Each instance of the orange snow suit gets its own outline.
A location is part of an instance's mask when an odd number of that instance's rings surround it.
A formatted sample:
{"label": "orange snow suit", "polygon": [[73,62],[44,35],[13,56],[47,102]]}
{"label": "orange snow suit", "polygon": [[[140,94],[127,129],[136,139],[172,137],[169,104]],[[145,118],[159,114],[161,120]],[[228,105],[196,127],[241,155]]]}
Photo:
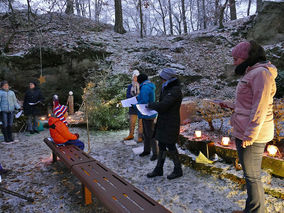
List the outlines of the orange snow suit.
{"label": "orange snow suit", "polygon": [[55,143],[58,144],[62,144],[70,140],[76,140],[78,139],[76,135],[71,133],[66,125],[58,118],[50,117],[48,122],[49,126],[50,135]]}

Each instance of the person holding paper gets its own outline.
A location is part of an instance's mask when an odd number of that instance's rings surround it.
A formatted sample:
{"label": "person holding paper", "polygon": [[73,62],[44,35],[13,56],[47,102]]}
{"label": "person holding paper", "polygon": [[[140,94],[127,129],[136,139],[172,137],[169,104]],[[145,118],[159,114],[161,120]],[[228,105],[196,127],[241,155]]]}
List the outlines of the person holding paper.
{"label": "person holding paper", "polygon": [[29,130],[30,134],[39,133],[38,128],[38,117],[40,114],[40,110],[39,106],[41,102],[43,102],[44,99],[42,95],[41,90],[37,87],[37,83],[35,81],[31,81],[29,84],[29,88],[26,93],[24,99],[24,103],[23,105],[25,117],[26,115],[28,119],[27,120],[28,132]]}
{"label": "person holding paper", "polygon": [[16,109],[20,109],[21,107],[19,104],[14,92],[13,91],[9,89],[9,85],[7,81],[3,81],[1,82],[0,99],[0,110],[2,118],[2,130],[4,137],[5,142],[6,144],[15,142],[14,141],[12,135],[12,130],[14,115],[14,113]]}
{"label": "person holding paper", "polygon": [[[151,148],[153,154],[150,160],[153,161],[157,159],[157,145],[155,139],[153,138],[154,126],[154,120],[158,114],[154,114],[150,116],[146,115],[144,115],[138,111],[138,115],[139,119],[142,119],[143,126],[144,144],[144,150],[139,156],[141,157],[146,156],[150,154]],[[148,80],[148,76],[145,74],[140,74],[137,79],[137,80],[140,85],[140,93],[137,97],[138,104],[149,104],[154,102],[155,100],[155,85]]]}
{"label": "person holding paper", "polygon": [[182,167],[179,158],[179,154],[176,145],[178,138],[180,130],[180,108],[183,96],[182,95],[180,83],[176,75],[175,70],[168,68],[164,68],[160,73],[160,77],[163,83],[161,92],[159,102],[149,104],[148,108],[154,110],[158,112],[158,116],[157,123],[155,129],[155,137],[158,141],[159,147],[159,152],[157,164],[153,171],[147,174],[147,177],[150,178],[163,175],[163,166],[165,161],[167,149],[171,156],[174,163],[174,169],[172,173],[166,177],[169,179],[174,179],[182,176],[183,174]]}
{"label": "person holding paper", "polygon": [[[139,84],[137,81],[137,78],[139,75],[140,74],[138,70],[134,70],[133,72],[132,79],[132,83],[129,85],[128,85],[126,97],[129,98],[135,97],[138,96],[140,91]],[[134,107],[129,107],[129,135],[123,139],[126,140],[130,140],[134,139],[134,137],[135,127],[138,115],[137,109]],[[138,119],[138,142],[142,142],[143,141],[142,137],[143,133],[143,128],[142,119]]]}

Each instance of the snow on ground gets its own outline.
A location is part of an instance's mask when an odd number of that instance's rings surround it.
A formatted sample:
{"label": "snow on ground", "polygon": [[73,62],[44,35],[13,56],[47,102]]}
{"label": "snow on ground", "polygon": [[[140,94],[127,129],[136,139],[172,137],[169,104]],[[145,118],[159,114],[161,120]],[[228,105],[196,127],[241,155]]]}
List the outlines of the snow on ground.
{"label": "snow on ground", "polygon": [[[166,175],[172,171],[173,167],[173,163],[167,159],[165,165],[164,176],[152,179],[148,179],[145,175],[154,168],[156,162],[151,162],[148,157],[142,158],[132,152],[133,146],[127,146],[121,142],[122,138],[127,135],[127,131],[119,131],[117,132],[92,132],[91,137],[91,155],[157,201],[175,213],[189,213],[194,212],[203,213],[230,212],[233,210],[240,210],[244,207],[246,195],[244,190],[239,188],[237,184],[225,179],[221,180],[209,175],[202,174],[188,167],[184,167],[184,176],[178,179],[170,181],[166,179]],[[41,159],[47,158],[50,153],[49,149],[43,142],[43,138],[49,135],[47,130],[38,135],[27,136],[22,134],[16,136],[21,140],[17,144],[6,145],[0,144],[0,162],[7,168],[13,170],[9,175],[3,176],[1,186],[35,198],[35,202],[31,204],[18,198],[5,194],[0,194],[0,212],[59,212],[107,212],[107,210],[95,201],[95,205],[88,206],[86,207],[80,204],[81,199],[80,190],[80,183],[65,167],[61,162],[47,166],[41,163]],[[270,196],[266,194],[266,200],[267,212],[284,212],[284,201]],[[72,128],[73,132],[79,132],[83,141],[87,141],[86,131],[78,128]],[[277,179],[276,185],[283,185],[283,179]]]}

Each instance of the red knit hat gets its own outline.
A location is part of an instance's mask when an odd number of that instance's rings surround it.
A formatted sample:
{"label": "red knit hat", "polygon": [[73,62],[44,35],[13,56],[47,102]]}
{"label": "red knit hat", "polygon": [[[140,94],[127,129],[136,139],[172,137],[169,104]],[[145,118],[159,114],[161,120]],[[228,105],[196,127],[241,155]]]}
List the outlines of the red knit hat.
{"label": "red knit hat", "polygon": [[232,50],[232,55],[234,58],[238,58],[247,59],[249,57],[249,53],[251,46],[249,42],[245,41],[246,42],[242,42],[235,46]]}

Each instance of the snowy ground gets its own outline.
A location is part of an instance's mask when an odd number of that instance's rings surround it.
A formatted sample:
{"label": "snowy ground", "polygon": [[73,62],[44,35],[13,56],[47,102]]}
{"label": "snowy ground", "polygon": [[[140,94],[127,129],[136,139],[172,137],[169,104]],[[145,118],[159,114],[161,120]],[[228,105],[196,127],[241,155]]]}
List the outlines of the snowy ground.
{"label": "snowy ground", "polygon": [[[170,181],[166,179],[166,175],[172,171],[174,165],[167,159],[165,166],[164,177],[158,177],[153,179],[149,179],[144,175],[155,167],[155,163],[150,161],[148,157],[141,158],[132,152],[132,146],[127,146],[120,141],[128,133],[125,131],[118,132],[93,132],[91,135],[91,155],[113,170],[150,196],[175,213],[190,212],[204,213],[229,212],[233,210],[241,210],[245,205],[246,192],[238,187],[238,185],[228,180],[223,180],[217,179],[211,176],[202,174],[188,167],[184,167],[184,177]],[[61,162],[47,166],[41,163],[41,159],[47,158],[50,153],[49,148],[43,143],[42,139],[49,135],[47,130],[38,135],[27,136],[23,135],[17,135],[21,142],[11,145],[4,145],[0,143],[0,162],[7,168],[13,170],[10,174],[2,177],[2,181],[1,186],[35,198],[35,202],[31,204],[12,196],[0,193],[0,212],[59,212],[107,212],[106,209],[96,202],[92,205],[86,207],[80,204],[81,199],[80,190],[80,183],[65,167]],[[284,201],[266,194],[266,202],[267,212],[284,212]],[[86,131],[75,127],[72,131],[80,133],[82,141],[86,141]],[[283,185],[283,179],[275,179],[279,185]]]}

